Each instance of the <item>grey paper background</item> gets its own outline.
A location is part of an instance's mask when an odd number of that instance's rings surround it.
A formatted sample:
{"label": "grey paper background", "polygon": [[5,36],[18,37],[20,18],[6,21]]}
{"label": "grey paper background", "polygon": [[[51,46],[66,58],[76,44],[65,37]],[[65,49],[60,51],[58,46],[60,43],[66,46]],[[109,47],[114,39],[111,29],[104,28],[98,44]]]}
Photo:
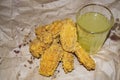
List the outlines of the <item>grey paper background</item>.
{"label": "grey paper background", "polygon": [[[120,80],[120,21],[116,21],[116,17],[120,19],[120,1],[118,0],[0,0],[0,80]],[[75,57],[75,68],[71,73],[65,74],[62,68],[61,63],[59,66],[56,71],[54,75],[50,77],[45,77],[38,74],[39,59],[34,59],[29,52],[29,41],[33,39],[35,36],[34,32],[34,28],[39,25],[44,25],[58,19],[71,18],[75,21],[75,18],[76,12],[84,5],[89,3],[97,3],[105,5],[110,8],[113,13],[115,20],[116,25],[114,27],[111,31],[109,38],[108,38],[103,47],[98,53],[97,55],[92,55],[92,56],[96,62],[96,67],[95,71],[88,71],[81,65],[79,63]],[[15,52],[18,51],[17,53]]]}

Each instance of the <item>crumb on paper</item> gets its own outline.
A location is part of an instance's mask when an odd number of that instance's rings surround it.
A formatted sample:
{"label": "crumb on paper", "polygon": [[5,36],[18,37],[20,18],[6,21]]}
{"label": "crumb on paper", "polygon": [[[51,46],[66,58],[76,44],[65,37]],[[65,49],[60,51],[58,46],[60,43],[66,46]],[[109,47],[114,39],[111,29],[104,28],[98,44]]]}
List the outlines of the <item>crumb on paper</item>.
{"label": "crumb on paper", "polygon": [[116,21],[119,21],[119,18],[116,18]]}
{"label": "crumb on paper", "polygon": [[31,60],[27,60],[27,61],[29,64],[33,64],[33,61]]}
{"label": "crumb on paper", "polygon": [[24,63],[24,67],[27,67],[26,63],[25,65]]}
{"label": "crumb on paper", "polygon": [[110,37],[110,39],[116,41],[120,40],[120,37],[116,35],[113,33]]}
{"label": "crumb on paper", "polygon": [[15,50],[13,51],[17,54],[21,52],[19,50]]}
{"label": "crumb on paper", "polygon": [[21,44],[17,47],[21,48],[22,45]]}
{"label": "crumb on paper", "polygon": [[29,69],[32,69],[32,67],[29,67]]}

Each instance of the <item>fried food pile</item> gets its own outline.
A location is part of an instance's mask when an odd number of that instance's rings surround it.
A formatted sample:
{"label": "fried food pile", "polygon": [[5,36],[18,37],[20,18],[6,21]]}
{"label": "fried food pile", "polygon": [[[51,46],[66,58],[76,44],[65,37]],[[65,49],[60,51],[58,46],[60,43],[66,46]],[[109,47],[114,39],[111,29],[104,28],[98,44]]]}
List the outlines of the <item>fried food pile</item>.
{"label": "fried food pile", "polygon": [[62,62],[62,65],[65,73],[71,72],[74,68],[74,56],[76,56],[77,57],[79,62],[88,70],[94,70],[95,68],[95,63],[93,59],[88,54],[79,44],[77,41],[77,36],[75,23],[70,19],[66,19],[62,20],[59,20],[55,21],[52,23],[44,26],[40,26],[35,29],[36,38],[30,43],[29,49],[33,57],[34,56],[36,58],[40,58],[40,63],[39,72],[41,75],[48,76],[52,76],[54,73],[56,69],[60,62]]}

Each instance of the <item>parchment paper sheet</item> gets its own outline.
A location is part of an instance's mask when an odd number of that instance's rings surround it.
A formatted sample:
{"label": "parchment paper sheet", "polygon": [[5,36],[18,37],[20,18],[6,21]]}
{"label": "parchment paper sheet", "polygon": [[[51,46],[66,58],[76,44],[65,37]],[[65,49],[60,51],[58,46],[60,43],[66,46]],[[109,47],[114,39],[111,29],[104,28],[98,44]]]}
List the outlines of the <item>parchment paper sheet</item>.
{"label": "parchment paper sheet", "polygon": [[[117,19],[116,21],[116,17],[120,19],[120,0],[0,0],[0,80],[120,80],[120,21]],[[35,37],[34,30],[36,26],[40,25],[44,25],[49,23],[55,20],[67,18],[71,18],[75,21],[75,15],[78,10],[84,5],[89,3],[99,3],[108,6],[112,11],[115,19],[115,23],[114,27],[111,31],[109,38],[106,41],[102,49],[96,55],[92,55],[96,63],[96,69],[93,71],[88,71],[81,65],[79,63],[75,57],[75,68],[71,73],[65,74],[62,68],[61,63],[59,66],[52,77],[45,77],[38,74],[39,60],[40,59],[34,59],[31,55],[29,51],[29,42]]]}

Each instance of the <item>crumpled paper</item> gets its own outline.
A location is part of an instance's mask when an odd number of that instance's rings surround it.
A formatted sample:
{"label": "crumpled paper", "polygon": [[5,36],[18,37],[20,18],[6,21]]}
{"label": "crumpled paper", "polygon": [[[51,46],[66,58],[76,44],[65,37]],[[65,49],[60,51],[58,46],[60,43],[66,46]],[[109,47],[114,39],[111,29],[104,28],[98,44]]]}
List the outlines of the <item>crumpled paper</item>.
{"label": "crumpled paper", "polygon": [[[120,1],[118,0],[88,0],[90,1],[84,0],[0,0],[0,80],[120,80],[120,20],[119,22],[120,16]],[[29,44],[34,37],[35,37],[34,30],[36,26],[40,25],[44,25],[50,23],[55,20],[67,18],[72,18],[75,22],[75,18],[76,12],[84,5],[90,3],[99,3],[107,6],[112,10],[115,20],[115,24],[113,27],[109,36],[101,50],[95,55],[91,55],[94,59],[96,63],[96,69],[93,71],[88,71],[81,65],[79,63],[75,57],[75,67],[73,71],[67,74],[65,74],[62,68],[62,65],[60,64],[52,77],[45,77],[41,75],[40,76],[38,72],[39,64],[39,59],[36,59],[32,57],[29,51]]]}

